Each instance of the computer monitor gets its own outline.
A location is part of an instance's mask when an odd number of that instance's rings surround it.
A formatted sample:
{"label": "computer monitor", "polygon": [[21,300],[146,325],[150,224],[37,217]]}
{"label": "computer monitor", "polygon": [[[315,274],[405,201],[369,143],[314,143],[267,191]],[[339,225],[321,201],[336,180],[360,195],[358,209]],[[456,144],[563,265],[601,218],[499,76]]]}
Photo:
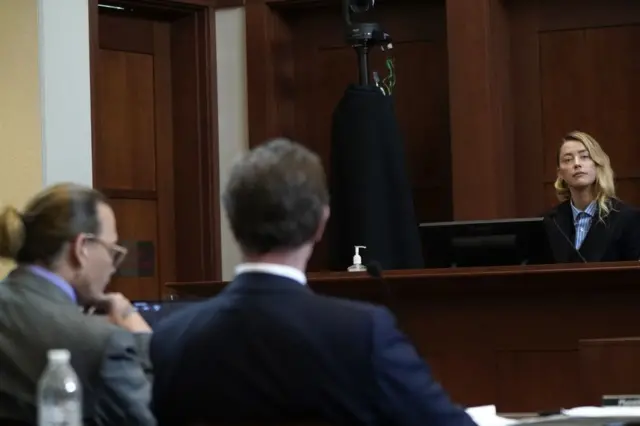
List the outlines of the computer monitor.
{"label": "computer monitor", "polygon": [[140,300],[132,301],[133,305],[136,309],[152,328],[162,319],[194,303],[198,303],[198,300],[164,300],[160,301]]}
{"label": "computer monitor", "polygon": [[467,221],[449,222],[423,223],[419,225],[422,242],[426,268],[435,268],[537,264],[552,263],[543,218],[539,217],[500,220]]}

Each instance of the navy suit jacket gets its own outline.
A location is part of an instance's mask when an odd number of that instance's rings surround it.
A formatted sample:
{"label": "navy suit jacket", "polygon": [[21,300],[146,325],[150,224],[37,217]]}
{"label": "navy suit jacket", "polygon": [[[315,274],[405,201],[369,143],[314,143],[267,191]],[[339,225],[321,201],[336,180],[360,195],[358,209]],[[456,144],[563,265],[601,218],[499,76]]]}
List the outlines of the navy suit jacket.
{"label": "navy suit jacket", "polygon": [[290,279],[269,274],[252,272],[241,274],[216,297],[182,310],[160,322],[154,332],[151,345],[151,354],[154,371],[153,407],[160,425],[184,425],[199,421],[211,423],[302,421],[323,421],[335,424],[365,425],[472,426],[476,425],[462,408],[453,404],[409,341],[396,327],[393,316],[387,309],[369,304],[316,295],[308,287]]}

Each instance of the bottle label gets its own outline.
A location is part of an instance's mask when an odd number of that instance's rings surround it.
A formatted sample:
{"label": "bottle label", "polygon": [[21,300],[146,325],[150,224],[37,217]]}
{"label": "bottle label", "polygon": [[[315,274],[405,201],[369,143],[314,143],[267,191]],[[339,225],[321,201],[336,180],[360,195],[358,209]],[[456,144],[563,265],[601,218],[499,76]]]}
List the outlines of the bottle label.
{"label": "bottle label", "polygon": [[39,421],[38,426],[82,426],[81,405],[76,401],[69,401],[54,405],[49,405],[41,407],[39,411]]}

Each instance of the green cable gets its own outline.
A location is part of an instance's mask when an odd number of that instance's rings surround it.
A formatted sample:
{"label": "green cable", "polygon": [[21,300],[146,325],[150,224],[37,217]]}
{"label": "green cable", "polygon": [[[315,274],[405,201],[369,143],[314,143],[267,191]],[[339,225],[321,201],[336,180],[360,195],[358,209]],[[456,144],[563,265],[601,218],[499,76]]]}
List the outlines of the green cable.
{"label": "green cable", "polygon": [[390,57],[386,61],[386,66],[389,72],[388,76],[383,79],[382,83],[386,89],[387,94],[390,95],[392,92],[396,82],[396,77],[394,71],[394,59]]}

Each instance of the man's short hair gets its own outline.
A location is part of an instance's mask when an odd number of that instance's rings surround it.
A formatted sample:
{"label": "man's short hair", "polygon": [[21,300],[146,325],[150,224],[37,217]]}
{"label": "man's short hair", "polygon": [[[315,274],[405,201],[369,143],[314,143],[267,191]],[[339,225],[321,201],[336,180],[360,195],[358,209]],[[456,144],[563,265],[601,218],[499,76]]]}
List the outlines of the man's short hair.
{"label": "man's short hair", "polygon": [[223,203],[234,235],[244,253],[256,255],[263,254],[276,250],[294,249],[312,240],[320,225],[324,209],[329,203],[329,197],[324,170],[318,155],[301,145],[284,138],[269,141],[247,153],[233,167],[223,195]]}

